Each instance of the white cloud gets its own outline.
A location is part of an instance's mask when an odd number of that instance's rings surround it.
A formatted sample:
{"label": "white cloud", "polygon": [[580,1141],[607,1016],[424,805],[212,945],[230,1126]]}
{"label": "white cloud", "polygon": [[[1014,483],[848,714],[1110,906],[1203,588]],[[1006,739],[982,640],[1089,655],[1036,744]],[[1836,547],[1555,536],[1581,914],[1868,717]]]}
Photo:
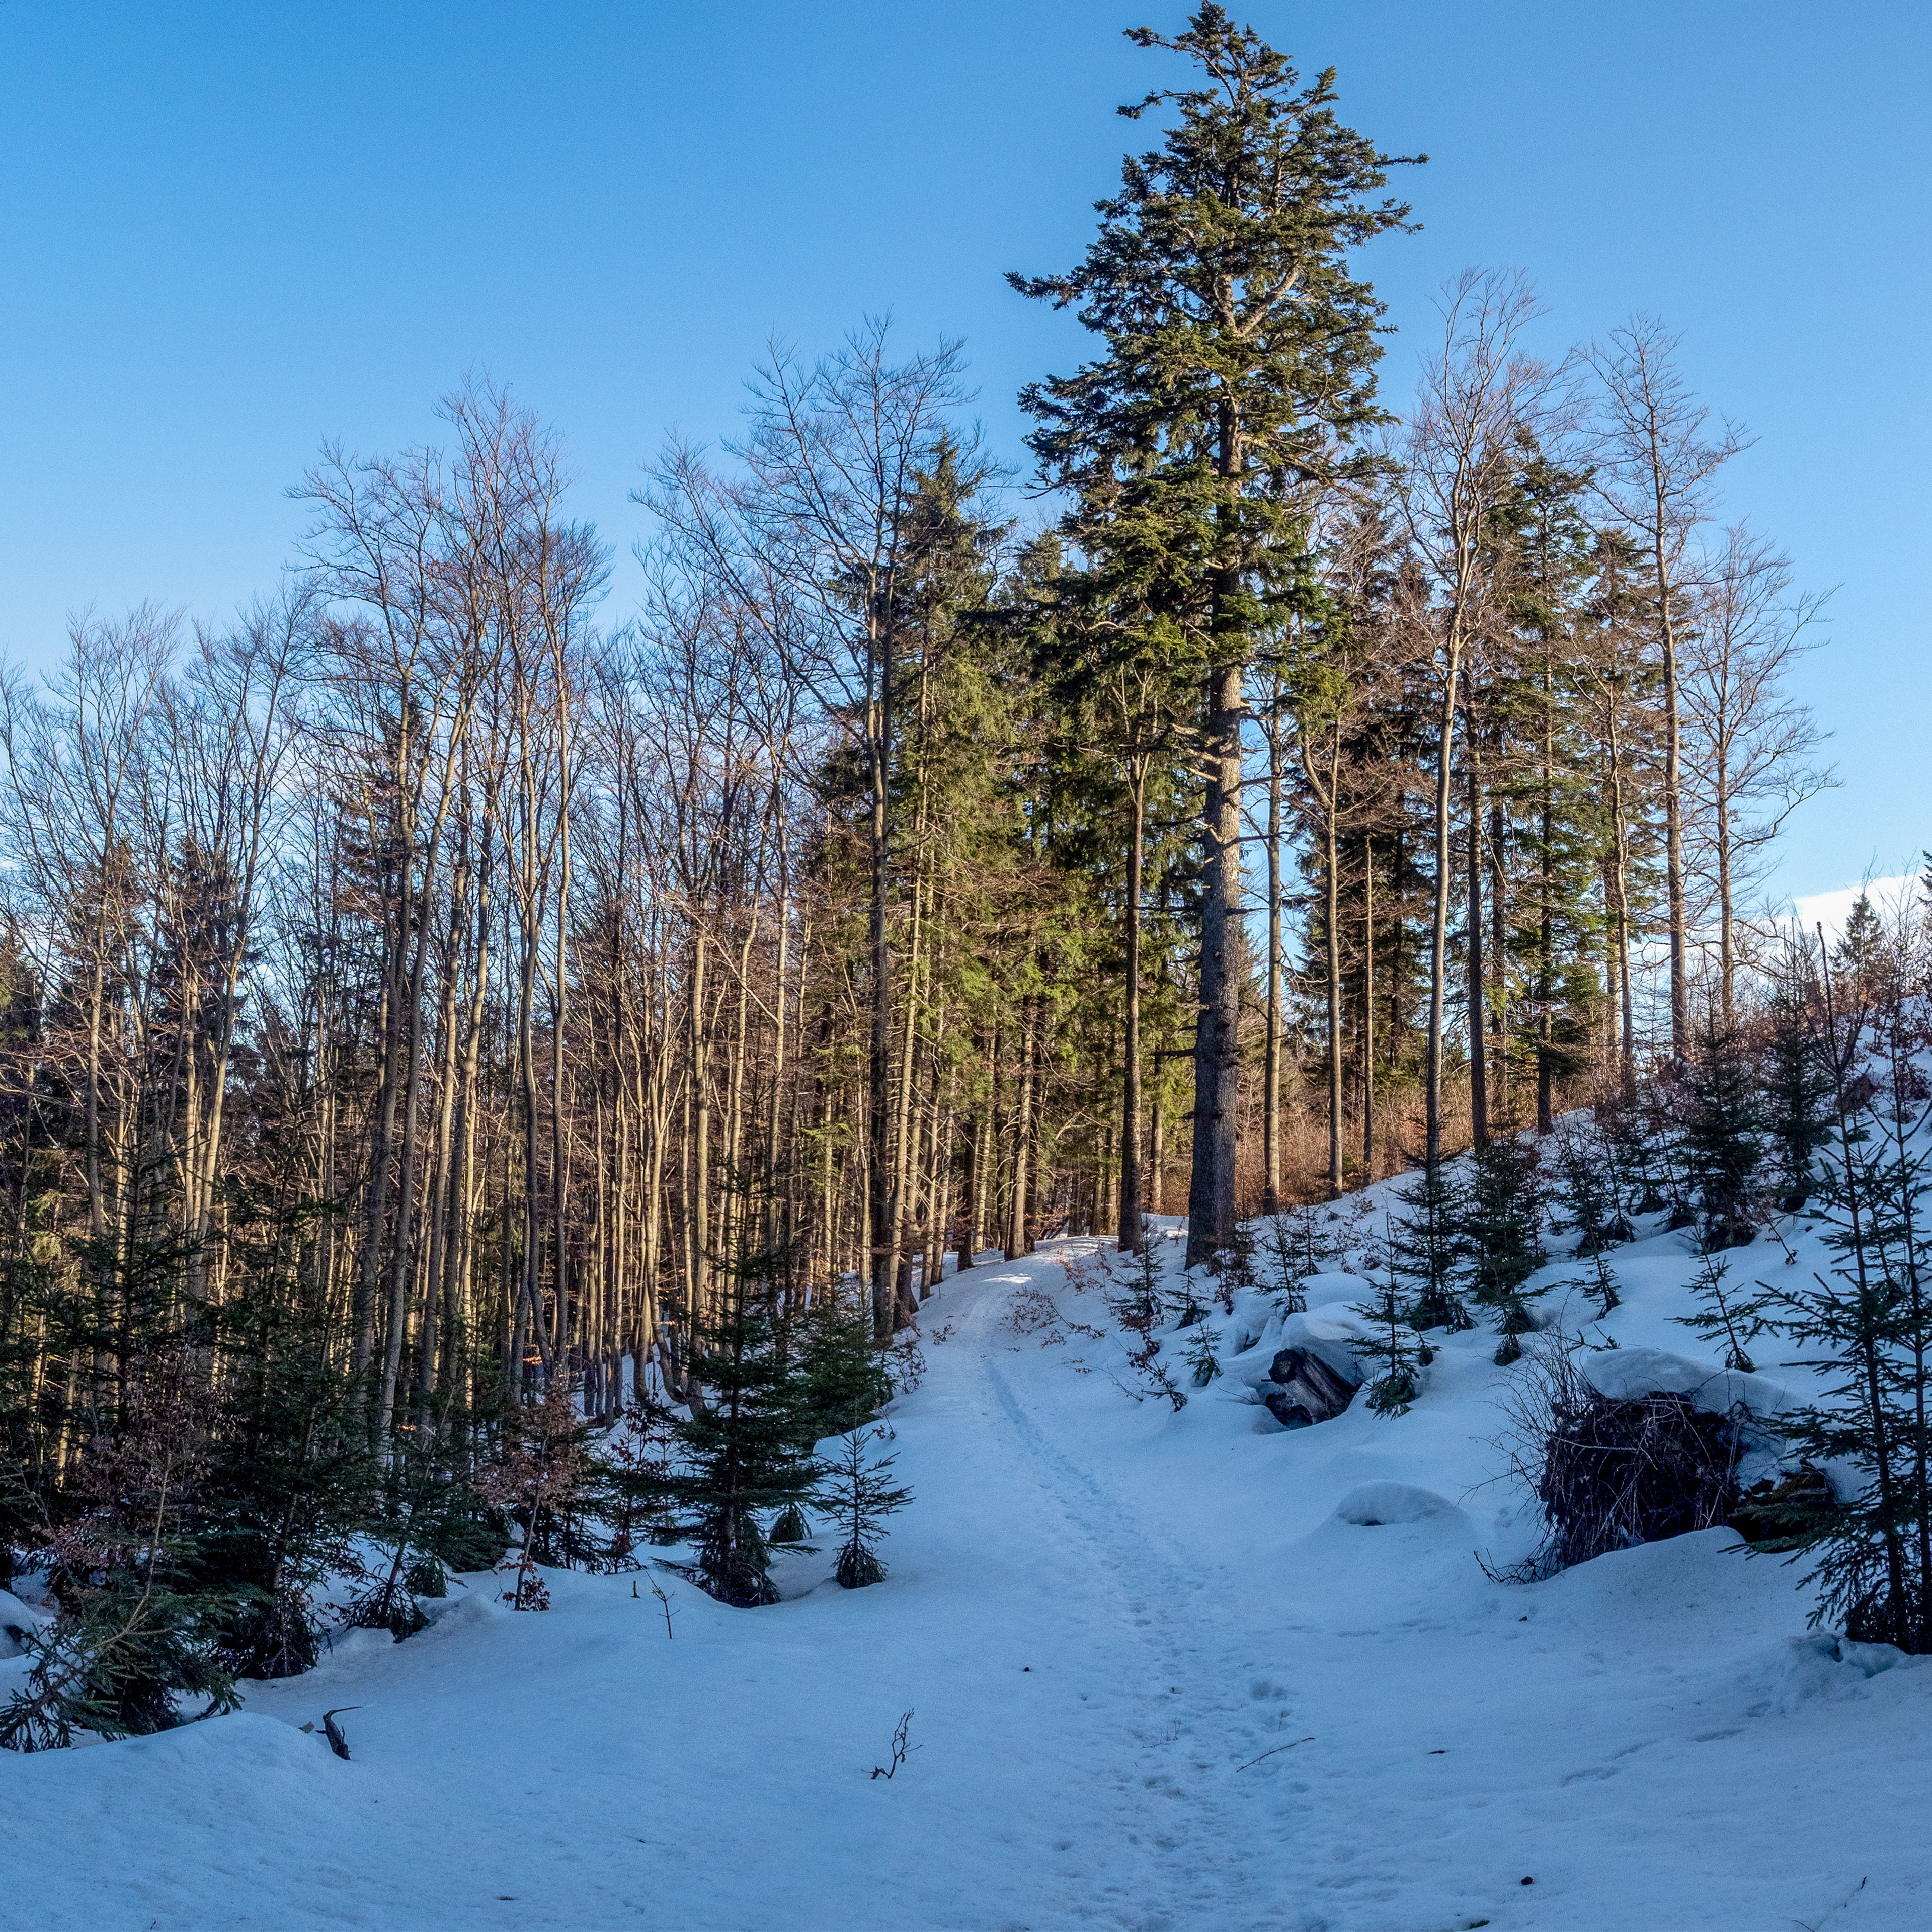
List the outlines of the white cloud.
{"label": "white cloud", "polygon": [[1822,924],[1829,940],[1841,934],[1844,924],[1861,893],[1869,893],[1874,910],[1887,920],[1902,910],[1908,910],[1920,884],[1916,877],[1909,875],[1873,879],[1862,884],[1850,886],[1826,892],[1799,897],[1792,902],[1798,922],[1808,934]]}

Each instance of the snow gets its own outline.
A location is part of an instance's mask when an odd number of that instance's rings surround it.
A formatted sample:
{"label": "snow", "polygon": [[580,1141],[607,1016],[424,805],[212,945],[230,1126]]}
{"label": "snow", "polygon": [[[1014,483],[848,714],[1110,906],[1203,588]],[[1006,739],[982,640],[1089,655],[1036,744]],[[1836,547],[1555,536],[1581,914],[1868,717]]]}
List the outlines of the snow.
{"label": "snow", "polygon": [[[831,1556],[782,1558],[781,1605],[734,1612],[670,1577],[674,1636],[638,1579],[554,1574],[551,1612],[514,1614],[474,1576],[407,1642],[356,1631],[302,1679],[250,1688],[244,1712],[158,1736],[24,1758],[0,1754],[1,1924],[44,1932],[353,1928],[1285,1928],[1285,1932],[1630,1932],[1828,1927],[1831,1932],[1901,1932],[1932,1922],[1919,1832],[1931,1796],[1932,1672],[1922,1660],[1807,1630],[1801,1571],[1716,1529],[1617,1553],[1526,1588],[1492,1582],[1477,1558],[1511,1562],[1537,1540],[1526,1499],[1502,1479],[1495,1336],[1481,1330],[1442,1342],[1414,1408],[1284,1431],[1254,1399],[1278,1347],[1346,1348],[1366,1280],[1331,1274],[1309,1285],[1310,1312],[1282,1319],[1257,1293],[1214,1313],[1226,1372],[1178,1412],[1157,1396],[1135,1402],[1120,1342],[1004,1322],[1020,1292],[1043,1288],[1070,1320],[1106,1326],[1088,1240],[946,1280],[925,1322],[928,1378],[889,1414],[914,1506],[894,1522],[886,1584],[848,1593],[826,1581]],[[1612,1256],[1624,1306],[1588,1327],[1598,1387],[1666,1374],[1714,1401],[1802,1399],[1804,1372],[1726,1378],[1682,1325],[1694,1259],[1681,1237],[1657,1234]],[[351,1762],[297,1727],[342,1706]],[[872,1777],[904,1712],[914,1752],[894,1778]]]}
{"label": "snow", "polygon": [[1586,1353],[1580,1364],[1584,1377],[1599,1393],[1614,1399],[1628,1398],[1648,1392],[1681,1394],[1689,1396],[1695,1406],[1722,1414],[1740,1406],[1758,1418],[1773,1419],[1792,1406],[1792,1397],[1784,1385],[1762,1375],[1720,1369],[1658,1348],[1641,1346]]}

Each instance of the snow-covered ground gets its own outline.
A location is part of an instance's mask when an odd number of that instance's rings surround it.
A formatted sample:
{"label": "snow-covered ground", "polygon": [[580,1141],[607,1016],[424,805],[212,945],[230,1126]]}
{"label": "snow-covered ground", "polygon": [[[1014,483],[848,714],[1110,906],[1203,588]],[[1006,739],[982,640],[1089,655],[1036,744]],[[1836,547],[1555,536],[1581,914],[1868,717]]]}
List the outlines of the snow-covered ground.
{"label": "snow-covered ground", "polygon": [[[946,1282],[926,1318],[926,1381],[890,1414],[914,1505],[896,1521],[885,1585],[848,1593],[824,1580],[830,1557],[785,1558],[781,1606],[735,1612],[670,1579],[674,1636],[633,1577],[555,1575],[550,1612],[512,1614],[478,1576],[409,1642],[358,1631],[302,1679],[250,1688],[245,1712],[152,1738],[0,1761],[1,1924],[42,1932],[215,1932],[215,1928],[652,1927],[671,1932],[1097,1927],[1442,1932],[1481,1924],[1543,1932],[1906,1932],[1932,1923],[1923,1823],[1932,1802],[1932,1669],[1808,1638],[1796,1571],[1715,1530],[1613,1555],[1528,1588],[1489,1582],[1476,1552],[1519,1556],[1534,1539],[1522,1497],[1498,1481],[1493,1335],[1452,1339],[1412,1412],[1285,1432],[1251,1398],[1281,1337],[1255,1298],[1220,1316],[1227,1372],[1181,1410],[1123,1395],[1119,1340],[1010,1324],[1017,1300],[1043,1288],[1065,1318],[1103,1328],[1102,1302],[1067,1271],[1096,1245],[1075,1239]],[[1666,1234],[1617,1251],[1624,1304],[1602,1326],[1621,1343],[1708,1361],[1682,1328],[1688,1245]],[[343,1705],[352,1762],[296,1727]],[[873,1778],[906,1711],[913,1754],[895,1778]]]}

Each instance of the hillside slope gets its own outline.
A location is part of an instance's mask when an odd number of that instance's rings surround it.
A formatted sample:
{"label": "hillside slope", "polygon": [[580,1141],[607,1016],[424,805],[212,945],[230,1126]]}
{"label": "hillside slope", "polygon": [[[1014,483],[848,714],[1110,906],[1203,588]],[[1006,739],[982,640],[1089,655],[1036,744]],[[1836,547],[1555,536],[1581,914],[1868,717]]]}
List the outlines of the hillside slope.
{"label": "hillside slope", "polygon": [[[1106,1324],[1084,1240],[946,1281],[926,1319],[927,1378],[890,1413],[914,1506],[896,1520],[885,1585],[849,1593],[825,1580],[830,1557],[785,1558],[781,1606],[734,1612],[672,1579],[674,1636],[632,1577],[556,1575],[548,1614],[512,1614],[478,1576],[412,1640],[356,1632],[304,1678],[251,1688],[245,1712],[158,1736],[24,1759],[0,1754],[1,1924],[55,1932],[364,1927],[765,1928],[1287,1928],[1301,1932],[1441,1932],[1478,1924],[1544,1932],[1814,1927],[1888,1932],[1932,1922],[1918,1830],[1931,1800],[1932,1670],[1808,1636],[1796,1572],[1714,1530],[1617,1554],[1527,1588],[1490,1582],[1475,1553],[1520,1554],[1534,1530],[1498,1470],[1493,1336],[1455,1337],[1412,1412],[1285,1432],[1251,1397],[1279,1338],[1258,1295],[1220,1318],[1227,1372],[1180,1410],[1123,1394],[1120,1348],[1067,1327]],[[1682,1328],[1688,1245],[1666,1234],[1618,1250],[1616,1340],[1700,1359]],[[355,1754],[346,1764],[296,1726],[340,1705]],[[872,1777],[907,1710],[914,1753],[892,1780]]]}

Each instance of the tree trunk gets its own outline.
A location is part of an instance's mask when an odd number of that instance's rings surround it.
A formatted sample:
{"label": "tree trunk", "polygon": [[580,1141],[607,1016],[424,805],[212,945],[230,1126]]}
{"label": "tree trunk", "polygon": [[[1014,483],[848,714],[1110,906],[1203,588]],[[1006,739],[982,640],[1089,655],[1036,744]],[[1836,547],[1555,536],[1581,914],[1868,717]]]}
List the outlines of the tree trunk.
{"label": "tree trunk", "polygon": [[1120,1192],[1118,1245],[1121,1252],[1138,1252],[1144,1238],[1139,1141],[1142,1085],[1141,1065],[1141,914],[1147,761],[1138,764],[1134,776],[1131,834],[1127,856],[1125,906],[1123,1073],[1119,1177]]}
{"label": "tree trunk", "polygon": [[1340,927],[1340,858],[1337,823],[1340,802],[1340,730],[1336,724],[1324,807],[1324,872],[1327,987],[1328,1122],[1328,1198],[1338,1199],[1342,1191],[1342,979]]}
{"label": "tree trunk", "polygon": [[1375,953],[1373,850],[1372,835],[1364,839],[1364,980],[1361,1076],[1363,1182],[1365,1186],[1374,1180],[1374,1136],[1375,1118],[1374,1047]]}
{"label": "tree trunk", "polygon": [[1553,1132],[1553,958],[1555,943],[1555,844],[1553,673],[1550,656],[1546,648],[1543,664],[1544,729],[1541,737],[1538,987],[1537,1132],[1540,1137]]}
{"label": "tree trunk", "polygon": [[1442,1091],[1448,911],[1451,858],[1450,802],[1454,724],[1460,674],[1460,639],[1452,636],[1443,686],[1438,736],[1438,764],[1434,828],[1436,872],[1431,943],[1429,1018],[1426,1064],[1426,1164],[1432,1172],[1442,1155]]}
{"label": "tree trunk", "polygon": [[1690,1047],[1687,915],[1681,772],[1682,737],[1678,685],[1677,630],[1667,549],[1668,530],[1660,500],[1654,538],[1665,699],[1665,802],[1672,1052],[1679,1066],[1687,1064]]}
{"label": "tree trunk", "polygon": [[1280,842],[1282,830],[1282,784],[1280,687],[1278,679],[1268,731],[1269,764],[1265,860],[1268,910],[1268,978],[1264,1077],[1264,1212],[1271,1217],[1280,1213],[1280,1068],[1282,1019],[1282,915]]}
{"label": "tree trunk", "polygon": [[1031,1141],[1036,1058],[1037,1016],[1031,1000],[1023,1002],[1020,1048],[1019,1084],[1014,1128],[1012,1196],[1006,1252],[1008,1261],[1021,1259],[1033,1251],[1029,1224]]}
{"label": "tree trunk", "polygon": [[1471,1092],[1472,1144],[1479,1150],[1488,1146],[1489,1134],[1486,1073],[1487,1030],[1486,1022],[1481,845],[1481,807],[1480,776],[1473,752],[1474,730],[1468,733],[1472,748],[1467,776],[1467,920],[1466,952]]}
{"label": "tree trunk", "polygon": [[1236,950],[1240,914],[1241,672],[1238,664],[1218,666],[1209,676],[1203,748],[1208,780],[1203,818],[1199,1004],[1194,1057],[1193,1141],[1186,1261],[1190,1266],[1206,1263],[1232,1246],[1235,1238],[1234,1185],[1238,1077],[1239,976]]}
{"label": "tree trunk", "polygon": [[893,1288],[892,1190],[890,1163],[891,1008],[887,912],[890,886],[890,779],[892,662],[889,644],[880,640],[874,728],[868,734],[872,795],[869,938],[872,981],[871,1039],[868,1064],[867,1167],[868,1276],[875,1338],[882,1341],[892,1333]]}

